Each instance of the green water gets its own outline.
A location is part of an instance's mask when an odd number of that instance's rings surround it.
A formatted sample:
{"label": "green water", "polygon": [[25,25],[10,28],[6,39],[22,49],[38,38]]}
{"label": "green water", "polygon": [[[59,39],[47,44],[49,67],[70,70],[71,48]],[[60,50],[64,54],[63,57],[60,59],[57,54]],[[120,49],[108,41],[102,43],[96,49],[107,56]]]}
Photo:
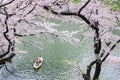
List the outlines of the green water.
{"label": "green water", "polygon": [[[95,56],[92,54],[93,50],[92,45],[91,47],[92,41],[91,43],[89,42],[93,40],[89,40],[85,39],[85,43],[82,44],[85,44],[79,47],[76,47],[72,45],[67,43],[68,42],[62,42],[57,39],[55,39],[54,43],[46,43],[46,40],[44,40],[45,38],[41,36],[41,38],[35,39],[33,40],[38,40],[43,41],[42,48],[43,46],[43,50],[39,50],[31,46],[27,47],[24,48],[22,44],[16,45],[18,47],[23,50],[29,51],[26,53],[28,54],[17,54],[17,56],[13,58],[13,63],[9,64],[9,63],[7,64],[8,68],[12,73],[12,74],[5,70],[5,68],[4,66],[0,72],[0,80],[82,80],[80,71],[74,66],[70,64],[69,63],[69,62],[74,63],[80,66],[80,67],[84,72],[88,63],[93,60],[93,56]],[[102,73],[100,77],[102,78],[99,80],[119,80],[119,70],[120,68],[118,66],[114,65],[110,65],[104,64],[103,67]],[[40,55],[42,55],[44,59],[44,62],[41,68],[38,72],[35,72],[33,69],[33,61]],[[31,40],[35,37],[30,37],[32,38],[25,38],[23,39]],[[119,51],[120,50],[116,49],[117,50],[113,52]],[[107,67],[109,68],[106,68]]]}
{"label": "green water", "polygon": [[[26,51],[28,52],[25,55],[24,53],[18,54],[13,58],[12,63],[7,63],[8,70],[9,69],[12,73],[12,74],[7,71],[4,66],[0,71],[0,80],[83,80],[80,72],[77,67],[73,66],[76,65],[78,65],[84,73],[86,70],[86,66],[94,59],[93,48],[93,40],[89,38],[86,38],[84,39],[82,44],[79,44],[79,47],[74,46],[66,42],[61,41],[58,39],[51,36],[47,37],[47,38],[43,35],[42,35],[37,38],[36,36],[30,37],[25,37],[20,39],[29,42],[34,41],[42,42],[41,46],[42,48],[43,49],[34,48],[36,47],[32,46],[28,43],[25,44],[27,45],[22,44],[18,44],[17,43],[16,48],[20,48],[18,49]],[[120,78],[120,63],[111,65],[111,64],[104,63],[102,69],[100,80],[119,80]],[[36,73],[33,69],[33,65],[34,61],[40,54],[44,59],[43,65],[42,65],[41,69],[37,72]],[[117,52],[120,52],[120,46],[118,46],[113,52],[117,57],[118,55],[119,57],[120,53]],[[64,28],[65,29],[70,29],[70,31],[75,30],[75,28],[72,28],[71,29],[70,26]],[[64,29],[60,27],[59,27],[56,27],[61,30]],[[80,28],[76,26],[77,27],[76,29]],[[53,41],[53,42],[51,41],[52,39]],[[49,43],[50,42],[52,43]]]}

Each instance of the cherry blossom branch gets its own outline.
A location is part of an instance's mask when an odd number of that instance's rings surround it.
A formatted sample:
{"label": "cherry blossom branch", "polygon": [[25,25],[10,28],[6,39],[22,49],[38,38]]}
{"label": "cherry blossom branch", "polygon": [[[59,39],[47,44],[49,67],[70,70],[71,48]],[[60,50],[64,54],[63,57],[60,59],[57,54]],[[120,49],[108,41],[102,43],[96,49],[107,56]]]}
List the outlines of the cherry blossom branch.
{"label": "cherry blossom branch", "polygon": [[40,32],[32,34],[25,35],[14,33],[15,36],[22,37],[29,36],[33,36],[39,34],[47,33],[52,35],[56,37],[60,36],[58,35],[47,31],[43,31],[41,30]]}
{"label": "cherry blossom branch", "polygon": [[21,10],[22,10],[26,8],[31,4],[33,0],[30,0],[30,1],[27,5],[22,8],[18,9]]}
{"label": "cherry blossom branch", "polygon": [[7,71],[11,74],[13,74],[7,67],[6,63],[5,66],[5,67]]}
{"label": "cherry blossom branch", "polygon": [[52,12],[53,14],[60,15],[73,15],[78,16],[83,20],[89,25],[91,25],[89,26],[93,29],[97,29],[95,30],[99,29],[93,25],[95,24],[93,24],[83,15],[79,13],[87,6],[90,1],[91,0],[89,0],[85,3],[86,4],[82,6],[78,12],[59,12],[52,10],[50,6],[44,6],[43,8],[48,11]]}
{"label": "cherry blossom branch", "polygon": [[26,15],[30,14],[35,8],[37,4],[36,3],[33,7]]}
{"label": "cherry blossom branch", "polygon": [[[6,17],[4,22],[6,29],[3,33],[3,34],[5,38],[8,42],[8,47],[6,52],[5,52],[1,55],[0,56],[1,60],[0,58],[0,65],[6,64],[6,60],[8,62],[11,62],[11,60],[15,55],[13,51],[14,51],[14,45],[15,43],[13,39],[13,42],[10,38],[9,40],[9,35],[8,34],[9,30],[8,21],[9,17],[11,17],[6,10],[6,6],[4,9],[4,11],[6,15],[5,17]],[[11,53],[8,57],[4,57],[9,53],[11,52]]]}
{"label": "cherry blossom branch", "polygon": [[85,80],[90,80],[91,76],[90,77],[91,69],[96,62],[96,60],[92,61],[87,67],[87,69],[86,74],[84,74],[82,75],[84,79]]}
{"label": "cherry blossom branch", "polygon": [[8,48],[6,52],[4,54],[0,55],[0,59],[1,58],[6,55],[10,52],[10,50],[12,43],[10,39],[9,39],[7,34],[8,32],[9,31],[7,22],[9,17],[7,12],[5,7],[4,10],[4,11],[6,15],[5,21],[4,22],[6,27],[6,31],[4,32],[3,33],[3,34],[5,38],[8,42],[9,44],[8,43]]}
{"label": "cherry blossom branch", "polygon": [[78,12],[59,12],[52,10],[50,6],[44,6],[43,8],[48,11],[52,12],[53,14],[60,15],[68,15],[66,16],[71,15],[79,16],[82,20],[83,20],[89,25],[91,25],[89,26],[93,29],[97,29],[95,30],[99,29],[93,25],[95,24],[93,24],[83,15],[79,13],[87,6],[90,1],[91,0],[89,0],[85,3],[86,4],[82,6]]}
{"label": "cherry blossom branch", "polygon": [[20,37],[31,36],[37,35],[38,34],[42,34],[43,32],[41,30],[41,32],[34,34],[36,33],[32,34],[24,35],[15,33],[14,35]]}
{"label": "cherry blossom branch", "polygon": [[102,60],[102,62],[104,62],[108,56],[109,56],[111,51],[115,48],[118,43],[120,43],[120,38],[110,49],[110,50]]}
{"label": "cherry blossom branch", "polygon": [[[9,32],[8,24],[8,20],[10,16],[9,17],[7,10],[6,12],[6,8],[4,8],[4,13],[5,11],[6,17],[4,22],[6,29],[7,30],[3,32],[3,34],[5,38],[8,42],[9,44],[8,43],[8,48],[6,52],[1,55],[0,54],[0,58],[4,57],[5,56],[11,51],[14,51],[14,41],[12,42],[10,38],[9,40],[9,37],[7,33]],[[1,63],[5,63],[7,61],[12,59],[12,58],[15,54],[12,52],[12,53],[9,57],[1,59],[0,63],[1,61]]]}
{"label": "cherry blossom branch", "polygon": [[[73,15],[78,16],[84,21],[94,30],[95,30],[94,43],[94,52],[96,56],[96,60],[94,63],[94,61],[90,64],[92,65],[96,64],[96,67],[95,72],[93,78],[93,80],[99,79],[98,78],[100,74],[101,68],[101,61],[99,57],[100,52],[101,48],[101,39],[99,38],[100,34],[99,35],[99,30],[98,25],[99,27],[99,22],[98,21],[94,21],[92,24],[89,20],[90,19],[88,19],[83,15],[80,13],[88,4],[90,1],[91,0],[89,0],[84,4],[86,5],[83,5],[77,13],[67,12],[61,12],[59,13],[51,9],[52,8],[48,6],[44,6],[44,9],[53,13],[54,14],[60,15],[58,14],[63,15]],[[87,68],[87,74],[84,74],[83,76],[84,80],[90,80],[90,76],[91,68],[90,66],[88,70]]]}
{"label": "cherry blossom branch", "polygon": [[12,0],[4,4],[0,5],[0,8],[12,3],[12,2],[16,0]]}
{"label": "cherry blossom branch", "polygon": [[[95,29],[94,42],[94,52],[96,56],[97,59],[99,59],[99,56],[101,48],[101,39],[98,37],[100,37],[99,30],[98,25],[99,27],[99,22],[97,21],[95,22],[93,22],[95,23],[91,25],[91,27],[94,31]],[[88,20],[87,19],[87,21],[88,21]]]}
{"label": "cherry blossom branch", "polygon": [[[104,57],[103,56],[105,53],[105,49],[103,49],[100,55],[100,57]],[[109,47],[111,43],[112,42],[107,42],[105,43],[107,47]]]}
{"label": "cherry blossom branch", "polygon": [[11,62],[11,60],[15,55],[16,54],[12,54],[8,57],[7,57],[0,59],[0,65],[6,64],[6,60],[8,62]]}
{"label": "cherry blossom branch", "polygon": [[101,70],[102,61],[100,60],[96,60],[96,63],[95,72],[92,80],[96,80],[99,79],[100,74]]}
{"label": "cherry blossom branch", "polygon": [[79,15],[83,9],[87,6],[90,1],[91,0],[88,0],[80,9],[78,13]]}
{"label": "cherry blossom branch", "polygon": [[59,13],[53,10],[48,6],[44,6],[43,8],[48,11],[51,11],[52,13],[58,15],[56,14],[61,15],[77,15],[77,13],[67,12],[61,12]]}

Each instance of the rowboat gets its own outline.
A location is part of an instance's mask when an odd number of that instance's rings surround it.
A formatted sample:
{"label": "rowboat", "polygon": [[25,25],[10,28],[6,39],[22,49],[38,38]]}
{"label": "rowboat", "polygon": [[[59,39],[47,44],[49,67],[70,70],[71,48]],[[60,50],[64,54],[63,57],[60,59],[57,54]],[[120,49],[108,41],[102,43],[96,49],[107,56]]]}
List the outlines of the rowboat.
{"label": "rowboat", "polygon": [[42,61],[38,64],[35,62],[33,66],[34,66],[34,70],[37,71],[41,68],[43,62],[43,58],[41,57],[38,58]]}

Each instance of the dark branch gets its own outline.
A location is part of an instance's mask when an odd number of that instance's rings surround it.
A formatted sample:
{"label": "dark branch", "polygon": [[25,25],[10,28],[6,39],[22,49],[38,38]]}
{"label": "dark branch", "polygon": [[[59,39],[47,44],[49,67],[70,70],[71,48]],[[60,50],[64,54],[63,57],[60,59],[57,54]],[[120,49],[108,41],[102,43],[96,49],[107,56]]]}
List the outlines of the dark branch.
{"label": "dark branch", "polygon": [[102,64],[101,60],[97,60],[96,63],[95,74],[94,72],[93,80],[98,80],[101,70],[101,64]]}
{"label": "dark branch", "polygon": [[17,34],[16,33],[13,35],[20,37],[31,36],[33,36],[37,34],[31,34],[27,35]]}
{"label": "dark branch", "polygon": [[0,58],[4,57],[6,55],[10,52],[10,48],[12,44],[11,40],[9,39],[7,34],[8,32],[9,31],[7,22],[9,17],[7,12],[5,7],[4,10],[4,11],[6,15],[6,18],[4,22],[6,27],[6,31],[4,32],[3,33],[3,34],[5,38],[8,42],[9,44],[8,43],[8,48],[6,52],[4,54],[0,55]]}
{"label": "dark branch", "polygon": [[118,40],[110,49],[110,50],[107,54],[102,60],[102,62],[104,62],[108,56],[109,56],[111,51],[115,48],[118,43],[120,43],[120,40]]}
{"label": "dark branch", "polygon": [[26,15],[30,14],[35,8],[37,4],[36,3],[33,7]]}
{"label": "dark branch", "polygon": [[91,23],[84,15],[80,14],[77,15],[83,20],[93,29],[98,29],[94,26],[95,25]]}
{"label": "dark branch", "polygon": [[88,67],[86,74],[90,76],[91,68],[96,62],[96,60],[92,61],[87,67]]}
{"label": "dark branch", "polygon": [[109,46],[110,46],[111,42],[106,42],[106,45]]}
{"label": "dark branch", "polygon": [[[84,77],[82,77],[86,80],[90,80],[91,76],[90,75],[92,66],[96,63],[96,60],[92,61],[87,67],[87,71]],[[85,76],[86,76],[86,77],[85,78]]]}
{"label": "dark branch", "polygon": [[34,34],[30,34],[26,35],[14,33],[15,36],[21,37],[30,36],[34,36],[34,35],[46,33],[46,32],[41,30],[40,32],[35,34],[34,32]]}
{"label": "dark branch", "polygon": [[84,79],[85,80],[91,80],[91,75],[90,75],[92,67],[93,67],[93,64],[94,66],[97,60],[95,60],[91,62],[87,67],[87,69],[86,74],[82,74],[82,76]]}
{"label": "dark branch", "polygon": [[5,66],[5,67],[8,72],[12,74],[13,74],[7,67],[6,63]]}
{"label": "dark branch", "polygon": [[14,1],[16,0],[11,0],[11,1],[4,4],[0,5],[0,7],[3,7],[13,2]]}
{"label": "dark branch", "polygon": [[87,6],[90,1],[91,0],[88,0],[80,9],[78,13],[79,15],[83,9]]}
{"label": "dark branch", "polygon": [[[12,16],[16,14],[7,14],[9,16],[11,17]],[[7,13],[0,12],[0,14],[5,15],[7,15],[5,14]]]}
{"label": "dark branch", "polygon": [[94,50],[95,54],[99,54],[101,49],[101,39],[99,37],[99,32],[97,31],[95,31],[96,36],[94,38]]}
{"label": "dark branch", "polygon": [[11,62],[12,58],[16,55],[13,53],[12,54],[11,53],[9,57],[7,57],[0,59],[0,65],[5,64],[7,62],[5,61],[10,62]]}
{"label": "dark branch", "polygon": [[85,5],[82,5],[84,6],[80,8],[79,12],[73,12],[75,13],[71,12],[61,12],[59,13],[53,10],[52,10],[50,6],[44,6],[43,8],[48,11],[52,12],[53,14],[60,15],[73,15],[78,16],[82,19],[93,29],[99,29],[95,27],[94,24],[91,23],[84,15],[80,14],[80,11],[84,9],[90,1],[91,0],[88,0]]}
{"label": "dark branch", "polygon": [[49,8],[51,7],[47,6],[44,6],[43,8],[48,11],[50,11],[54,14],[59,15],[77,15],[77,13],[67,12],[61,12],[59,13]]}
{"label": "dark branch", "polygon": [[27,7],[32,3],[32,0],[27,4],[27,5],[22,8],[18,9],[21,10],[22,10]]}
{"label": "dark branch", "polygon": [[[103,57],[104,53],[105,55],[105,50],[103,49],[101,53],[100,57]],[[106,42],[106,45],[109,47],[111,43],[112,42]]]}
{"label": "dark branch", "polygon": [[62,6],[59,2],[58,0],[55,1],[51,4],[58,6],[60,8],[62,8]]}
{"label": "dark branch", "polygon": [[50,11],[54,14],[59,15],[73,15],[78,16],[83,20],[89,25],[91,25],[89,26],[93,29],[99,29],[95,27],[93,23],[92,25],[91,23],[84,15],[76,13],[68,12],[61,12],[59,13],[53,10],[48,6],[44,6],[43,8],[48,11]]}

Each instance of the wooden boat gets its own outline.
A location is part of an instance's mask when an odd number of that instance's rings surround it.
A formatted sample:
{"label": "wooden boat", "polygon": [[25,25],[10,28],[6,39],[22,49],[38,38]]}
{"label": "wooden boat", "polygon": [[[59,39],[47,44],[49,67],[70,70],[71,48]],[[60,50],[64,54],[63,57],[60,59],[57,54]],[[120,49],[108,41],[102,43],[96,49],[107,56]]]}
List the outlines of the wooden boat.
{"label": "wooden boat", "polygon": [[41,61],[38,65],[35,61],[34,66],[34,70],[37,71],[41,68],[43,62],[43,58],[41,57],[39,58]]}

